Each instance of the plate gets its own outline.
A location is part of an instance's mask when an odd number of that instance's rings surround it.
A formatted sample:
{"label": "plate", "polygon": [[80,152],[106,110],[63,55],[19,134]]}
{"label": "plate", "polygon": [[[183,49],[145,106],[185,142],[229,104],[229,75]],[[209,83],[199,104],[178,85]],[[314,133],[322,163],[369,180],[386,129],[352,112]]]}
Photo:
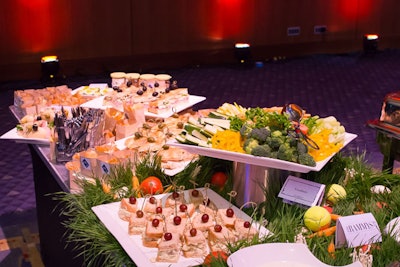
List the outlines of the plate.
{"label": "plate", "polygon": [[[202,96],[190,95],[188,101],[183,102],[174,106],[174,110],[171,109],[171,110],[158,114],[145,111],[145,116],[149,117],[166,119],[165,118],[172,116],[175,112],[180,112],[184,110],[193,106],[194,105],[206,100],[206,98]],[[107,106],[104,106],[103,103],[104,96],[102,96],[81,104],[81,107],[103,109],[107,108]]]}
{"label": "plate", "polygon": [[[167,142],[168,145],[179,147],[184,149],[191,153],[205,156],[249,164],[271,168],[284,170],[303,173],[307,173],[311,171],[320,171],[334,155],[334,154],[322,161],[318,161],[314,167],[304,165],[292,162],[276,159],[264,157],[257,157],[252,155],[211,148],[202,147],[193,145],[189,145],[180,143],[175,140]],[[357,134],[346,133],[345,138],[344,147],[357,137]]]}
{"label": "plate", "polygon": [[[169,266],[174,267],[195,266],[203,263],[204,258],[185,258],[182,255],[177,263],[164,263],[154,262],[157,252],[157,248],[149,248],[142,246],[141,236],[132,236],[128,235],[128,222],[124,221],[119,218],[118,213],[120,202],[116,202],[112,203],[92,207],[92,209],[99,219],[114,236],[118,241],[126,252],[138,267],[146,267],[150,266],[165,267]],[[211,201],[215,203],[218,208],[226,208],[231,207],[231,204],[211,189],[207,189],[207,193]],[[232,208],[237,216],[246,220],[250,220],[249,216],[233,205]],[[260,226],[260,235],[267,235],[272,234],[264,227]],[[155,195],[155,197],[165,200],[168,194],[161,194],[159,195]],[[205,188],[198,188],[199,191],[204,193]],[[144,200],[138,198],[139,204]],[[185,191],[185,195],[187,199],[188,191]],[[259,227],[258,223],[255,227]]]}
{"label": "plate", "polygon": [[390,236],[395,239],[398,244],[400,244],[400,217],[397,217],[393,219],[385,226],[384,231],[384,233]]}
{"label": "plate", "polygon": [[16,127],[3,134],[0,138],[0,139],[11,140],[12,140],[18,143],[26,143],[40,145],[48,145],[50,144],[50,140],[49,139],[39,138],[27,138],[22,136],[17,133],[17,129]]}
{"label": "plate", "polygon": [[[314,256],[305,244],[299,243],[269,243],[267,244],[263,244],[247,247],[239,250],[229,256],[227,262],[229,267],[245,266],[260,267],[326,267],[331,266],[322,262]],[[351,267],[363,267],[359,261],[344,266]]]}

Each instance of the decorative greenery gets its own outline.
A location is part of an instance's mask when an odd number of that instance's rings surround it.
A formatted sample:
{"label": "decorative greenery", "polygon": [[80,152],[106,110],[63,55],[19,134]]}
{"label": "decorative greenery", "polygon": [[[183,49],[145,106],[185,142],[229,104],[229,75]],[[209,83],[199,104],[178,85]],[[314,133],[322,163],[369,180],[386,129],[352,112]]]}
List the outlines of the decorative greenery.
{"label": "decorative greenery", "polygon": [[[127,164],[115,168],[109,177],[95,178],[96,183],[81,181],[82,194],[57,193],[55,197],[63,207],[63,215],[69,218],[64,222],[68,230],[65,237],[78,252],[85,257],[87,266],[136,266],[118,242],[98,219],[91,209],[94,206],[116,201],[132,192],[132,176],[136,175],[140,181],[149,176],[153,175],[159,177],[166,186],[172,183],[192,189],[194,180],[197,187],[201,187],[210,182],[212,174],[216,171],[223,171],[227,173],[229,178],[226,187],[220,191],[214,189],[227,199],[227,193],[233,188],[233,166],[232,162],[206,157],[200,157],[191,163],[181,172],[173,177],[166,176],[162,171],[160,159],[156,157],[146,157],[136,162],[134,166]],[[302,178],[329,185],[335,183],[345,186],[347,197],[337,203],[334,207],[334,213],[344,216],[352,215],[356,212],[369,212],[373,214],[382,231],[389,221],[400,215],[400,179],[398,175],[377,171],[367,164],[364,159],[364,154],[347,156],[337,154],[321,171],[304,174]],[[252,208],[242,209],[256,220],[263,222],[274,235],[242,241],[229,245],[230,254],[241,248],[255,244],[277,242],[295,242],[295,238],[303,229],[303,217],[305,209],[299,206],[287,204],[277,197],[282,183],[271,183],[264,190],[266,200],[258,205],[256,211]],[[306,238],[307,245],[315,256],[326,264],[339,266],[352,263],[353,248],[338,248],[333,254],[327,250],[334,236],[322,237]],[[387,266],[392,263],[400,260],[400,246],[392,237],[382,234],[382,242],[371,247],[374,266]],[[375,185],[383,185],[389,187],[393,193],[373,194],[370,188]],[[104,190],[104,180],[110,185],[110,190]]]}

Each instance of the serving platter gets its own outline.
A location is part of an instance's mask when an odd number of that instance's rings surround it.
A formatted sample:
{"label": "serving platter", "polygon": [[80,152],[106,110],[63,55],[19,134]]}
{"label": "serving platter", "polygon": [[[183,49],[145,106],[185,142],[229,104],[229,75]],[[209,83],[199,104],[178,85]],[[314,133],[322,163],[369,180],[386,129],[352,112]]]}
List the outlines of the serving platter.
{"label": "serving platter", "polygon": [[[227,262],[229,267],[245,266],[264,267],[317,267],[326,267],[331,266],[324,263],[317,259],[311,252],[305,244],[297,243],[266,243],[268,244],[263,244],[251,246],[241,249],[229,256]],[[344,266],[349,267],[362,267],[361,263],[359,261]]]}
{"label": "serving platter", "polygon": [[14,128],[5,133],[1,136],[0,135],[0,139],[8,140],[12,140],[16,142],[17,143],[24,143],[40,145],[48,145],[50,144],[50,140],[49,139],[41,138],[31,138],[22,136],[17,133],[17,129],[15,126]]}
{"label": "serving platter", "polygon": [[[93,207],[91,208],[100,220],[117,240],[129,256],[135,263],[139,267],[146,267],[150,266],[165,267],[169,266],[174,267],[194,266],[202,264],[204,260],[203,258],[185,258],[182,255],[177,263],[168,263],[156,262],[157,248],[149,248],[142,246],[141,235],[128,235],[128,222],[121,220],[118,215],[118,211],[120,206],[120,202],[112,202],[114,203],[105,204]],[[226,208],[230,207],[233,209],[237,217],[251,221],[251,218],[237,207],[233,206],[226,200],[211,189],[201,188],[196,188],[201,192],[207,195],[212,202],[219,208]],[[253,221],[255,227],[259,228],[259,234],[263,236],[273,234],[264,227]],[[160,199],[162,199],[164,203],[169,194],[161,194],[153,196]],[[138,198],[138,206],[141,206],[144,200],[143,198]],[[184,191],[186,199],[189,199],[188,195],[189,191]]]}
{"label": "serving platter", "polygon": [[[168,110],[164,112],[158,114],[145,111],[145,116],[149,117],[167,119],[165,118],[171,117],[174,113],[179,112],[180,112],[197,104],[207,99],[203,96],[189,95],[189,97],[188,101],[185,101],[174,106],[173,109]],[[104,96],[101,96],[89,101],[82,104],[81,103],[81,107],[93,108],[100,109],[106,109],[108,106],[103,105]]]}
{"label": "serving platter", "polygon": [[[302,173],[307,173],[311,171],[320,171],[329,161],[335,154],[333,154],[327,158],[321,161],[316,162],[316,166],[312,167],[292,162],[276,159],[265,157],[258,157],[248,154],[240,153],[217,149],[185,144],[180,143],[174,140],[166,143],[169,145],[179,147],[184,149],[191,153],[205,156],[227,160],[235,162],[239,162],[259,166]],[[346,146],[353,140],[357,137],[357,134],[347,133],[345,135],[345,141],[342,149]]]}

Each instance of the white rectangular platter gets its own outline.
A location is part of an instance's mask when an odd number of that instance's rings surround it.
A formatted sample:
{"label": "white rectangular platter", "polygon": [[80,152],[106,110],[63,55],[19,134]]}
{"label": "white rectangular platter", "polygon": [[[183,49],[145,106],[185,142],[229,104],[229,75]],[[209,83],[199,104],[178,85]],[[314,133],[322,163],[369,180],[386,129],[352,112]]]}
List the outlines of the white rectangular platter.
{"label": "white rectangular platter", "polygon": [[[292,162],[276,159],[265,157],[258,157],[248,154],[240,153],[217,149],[203,147],[192,145],[183,144],[176,141],[167,142],[169,145],[179,147],[184,149],[191,153],[215,158],[238,162],[270,168],[285,170],[290,171],[303,173],[307,173],[311,171],[320,171],[326,164],[334,155],[334,154],[322,161],[318,161],[314,167],[304,165]],[[357,137],[357,134],[346,133],[345,138],[344,147]]]}
{"label": "white rectangular platter", "polygon": [[[185,258],[182,255],[177,263],[166,263],[154,262],[157,254],[157,248],[148,248],[143,246],[140,234],[132,236],[128,235],[128,222],[121,220],[118,215],[118,211],[120,206],[120,202],[115,202],[113,203],[105,204],[93,207],[91,208],[97,216],[110,232],[118,241],[126,252],[138,267],[147,267],[151,266],[156,267],[181,267],[194,266],[202,264],[204,259],[202,258]],[[227,208],[231,206],[231,204],[211,189],[199,188],[197,189],[204,194],[207,189],[207,194],[211,201],[219,208]],[[237,217],[247,220],[252,220],[249,216],[233,205],[232,207]],[[253,222],[255,227],[259,228],[260,235],[268,235],[273,234],[264,227],[257,223]],[[154,196],[165,200],[168,194],[161,194],[159,195]],[[138,199],[139,207],[143,202],[143,198]],[[187,200],[188,198],[188,191],[184,191]]]}
{"label": "white rectangular platter", "polygon": [[[163,118],[163,119],[167,118],[171,116],[176,112],[180,112],[197,104],[207,99],[203,96],[189,95],[189,97],[188,101],[183,102],[174,106],[174,110],[169,110],[165,112],[158,114],[145,111],[145,116],[150,117],[159,118]],[[104,109],[108,106],[104,106],[103,103],[104,96],[102,96],[81,104],[81,107]]]}
{"label": "white rectangular platter", "polygon": [[24,143],[40,145],[48,145],[50,144],[50,140],[49,139],[39,138],[27,138],[22,136],[17,133],[17,128],[15,127],[2,135],[0,138],[1,139],[8,140],[12,140],[18,143]]}

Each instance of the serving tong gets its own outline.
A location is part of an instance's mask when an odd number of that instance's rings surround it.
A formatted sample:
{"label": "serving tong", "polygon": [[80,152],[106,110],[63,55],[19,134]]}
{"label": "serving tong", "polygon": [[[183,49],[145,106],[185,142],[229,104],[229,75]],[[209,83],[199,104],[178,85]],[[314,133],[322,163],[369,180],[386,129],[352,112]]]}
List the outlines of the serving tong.
{"label": "serving tong", "polygon": [[300,130],[300,122],[303,117],[304,113],[304,111],[301,107],[296,104],[285,104],[281,112],[287,114],[289,119],[292,123],[295,129],[291,131],[291,133],[295,138],[304,140],[307,145],[312,148],[316,150],[320,149],[317,143],[310,138]]}

